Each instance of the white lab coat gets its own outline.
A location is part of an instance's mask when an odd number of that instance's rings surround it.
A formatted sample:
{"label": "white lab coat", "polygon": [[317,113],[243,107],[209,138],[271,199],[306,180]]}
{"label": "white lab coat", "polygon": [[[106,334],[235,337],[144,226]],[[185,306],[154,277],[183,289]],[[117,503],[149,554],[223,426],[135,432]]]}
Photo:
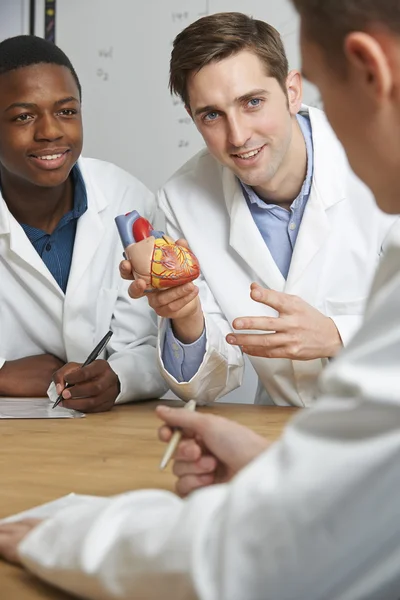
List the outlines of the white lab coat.
{"label": "white lab coat", "polygon": [[46,353],[52,354],[67,362],[72,361],[83,362],[109,328],[115,332],[101,358],[108,356],[109,364],[119,377],[121,389],[117,402],[158,397],[165,392],[166,386],[159,373],[156,358],[157,325],[146,300],[130,301],[127,290],[129,284],[120,278],[118,267],[123,250],[114,221],[114,216],[136,209],[150,220],[154,219],[155,202],[151,193],[135,178],[114,165],[97,160],[81,158],[79,164],[87,191],[88,209],[78,220],[71,267],[66,293],[62,291],[31,243],[22,228],[9,211],[4,199],[0,197],[0,367],[8,360]]}
{"label": "white lab coat", "polygon": [[324,374],[325,396],[309,410],[300,412],[286,429],[282,439],[261,455],[228,484],[214,486],[194,493],[184,501],[165,491],[137,491],[111,499],[97,499],[91,504],[65,510],[38,527],[19,545],[23,564],[34,573],[51,583],[84,598],[100,600],[158,600],[162,598],[184,600],[398,600],[400,593],[400,511],[399,492],[400,468],[400,246],[390,247],[382,262],[366,314],[365,325]]}
{"label": "white lab coat", "polygon": [[[334,320],[345,346],[360,324],[366,299],[387,234],[395,220],[378,210],[369,190],[351,171],[343,150],[322,111],[310,108],[314,153],[314,172],[310,196],[303,217],[286,282],[276,265],[248,209],[238,180],[229,169],[218,164],[207,150],[203,150],[179,170],[167,183],[159,194],[159,204],[166,217],[166,229],[172,238],[185,237],[199,260],[203,279],[199,279],[200,295],[206,318],[207,347],[203,363],[190,381],[178,383],[165,369],[161,359],[166,323],[161,324],[159,342],[159,360],[164,377],[175,394],[186,400],[194,398],[201,402],[212,402],[241,384],[243,372],[243,357],[239,348],[230,346],[225,341],[226,334],[232,331],[231,324],[236,317],[276,315],[275,311],[250,299],[250,285],[254,280],[264,287],[298,296]],[[248,357],[260,379],[255,402],[261,404],[309,406],[318,395],[316,381],[329,360],[323,359],[304,361]]]}

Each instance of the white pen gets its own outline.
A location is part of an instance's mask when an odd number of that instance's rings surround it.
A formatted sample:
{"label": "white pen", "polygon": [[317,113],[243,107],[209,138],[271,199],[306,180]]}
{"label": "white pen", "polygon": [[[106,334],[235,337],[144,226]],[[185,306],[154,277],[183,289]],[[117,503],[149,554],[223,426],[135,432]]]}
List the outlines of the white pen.
{"label": "white pen", "polygon": [[[182,435],[182,431],[180,428],[176,428],[172,436],[164,454],[159,467],[162,471],[166,467],[174,453],[181,439]],[[185,404],[184,408],[191,411],[195,411],[196,405],[196,401],[192,399]]]}

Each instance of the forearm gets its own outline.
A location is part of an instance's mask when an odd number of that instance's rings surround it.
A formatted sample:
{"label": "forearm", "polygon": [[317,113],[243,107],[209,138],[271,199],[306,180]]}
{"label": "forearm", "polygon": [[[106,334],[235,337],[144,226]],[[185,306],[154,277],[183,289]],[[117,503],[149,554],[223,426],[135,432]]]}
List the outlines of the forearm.
{"label": "forearm", "polygon": [[54,356],[49,354],[41,354],[43,355],[30,356],[15,360],[9,361],[5,361],[3,365],[0,369],[0,396],[21,397],[43,397],[47,396],[47,390],[52,380],[53,374],[64,364],[61,360]]}
{"label": "forearm", "polygon": [[204,328],[204,317],[200,302],[199,302],[195,313],[189,317],[178,319],[171,319],[171,324],[175,337],[184,344],[190,344],[199,339],[203,332]]}

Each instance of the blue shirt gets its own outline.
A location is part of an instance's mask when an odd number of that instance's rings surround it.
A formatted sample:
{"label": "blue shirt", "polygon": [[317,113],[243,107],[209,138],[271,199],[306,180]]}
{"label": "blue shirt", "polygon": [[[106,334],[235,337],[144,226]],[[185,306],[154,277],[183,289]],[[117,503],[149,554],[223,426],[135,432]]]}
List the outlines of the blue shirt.
{"label": "blue shirt", "polygon": [[[241,182],[243,193],[251,214],[274,260],[285,279],[287,278],[294,248],[302,218],[311,190],[314,162],[311,124],[309,118],[302,115],[297,115],[297,119],[305,140],[307,156],[307,167],[306,176],[299,194],[287,210],[278,205],[271,204],[259,197],[251,187]],[[196,374],[204,357],[206,346],[206,334],[205,330],[200,338],[190,345],[183,344],[175,338],[169,321],[166,331],[163,352],[163,360],[166,370],[179,382],[188,381]]]}
{"label": "blue shirt", "polygon": [[71,171],[74,192],[73,205],[73,209],[64,215],[53,232],[49,234],[42,230],[25,224],[20,223],[27,236],[58,284],[65,294],[67,286],[71,265],[77,224],[77,220],[84,214],[87,209],[87,195],[85,185],[79,168],[76,164]]}

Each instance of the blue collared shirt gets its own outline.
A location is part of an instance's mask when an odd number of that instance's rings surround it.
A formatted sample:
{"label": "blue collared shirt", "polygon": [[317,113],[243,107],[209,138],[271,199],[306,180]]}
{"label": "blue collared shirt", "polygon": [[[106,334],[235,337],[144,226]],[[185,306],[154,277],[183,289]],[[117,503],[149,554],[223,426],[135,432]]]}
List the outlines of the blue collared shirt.
{"label": "blue collared shirt", "polygon": [[251,187],[241,182],[247,204],[254,220],[275,262],[286,280],[289,270],[293,251],[304,212],[310,194],[313,172],[313,146],[310,119],[301,115],[297,115],[298,122],[302,131],[305,141],[307,153],[307,169],[306,176],[299,194],[292,203],[289,211],[281,206],[269,203],[261,199]]}
{"label": "blue collared shirt", "polygon": [[[307,156],[307,167],[306,176],[299,194],[292,203],[289,210],[268,202],[260,198],[251,187],[241,182],[243,193],[251,214],[273,258],[284,278],[286,279],[290,267],[293,251],[304,212],[311,191],[314,163],[311,122],[307,116],[297,115],[297,119],[305,140]],[[175,338],[169,321],[166,331],[162,357],[166,370],[179,382],[188,381],[196,374],[204,357],[206,346],[206,334],[205,330],[200,338],[191,344],[183,344]]]}
{"label": "blue collared shirt", "polygon": [[73,182],[74,196],[73,209],[64,215],[53,232],[49,234],[42,230],[25,224],[20,223],[27,236],[58,284],[65,294],[67,286],[71,265],[77,224],[78,219],[87,211],[87,196],[85,184],[79,168],[76,164],[71,172]]}

